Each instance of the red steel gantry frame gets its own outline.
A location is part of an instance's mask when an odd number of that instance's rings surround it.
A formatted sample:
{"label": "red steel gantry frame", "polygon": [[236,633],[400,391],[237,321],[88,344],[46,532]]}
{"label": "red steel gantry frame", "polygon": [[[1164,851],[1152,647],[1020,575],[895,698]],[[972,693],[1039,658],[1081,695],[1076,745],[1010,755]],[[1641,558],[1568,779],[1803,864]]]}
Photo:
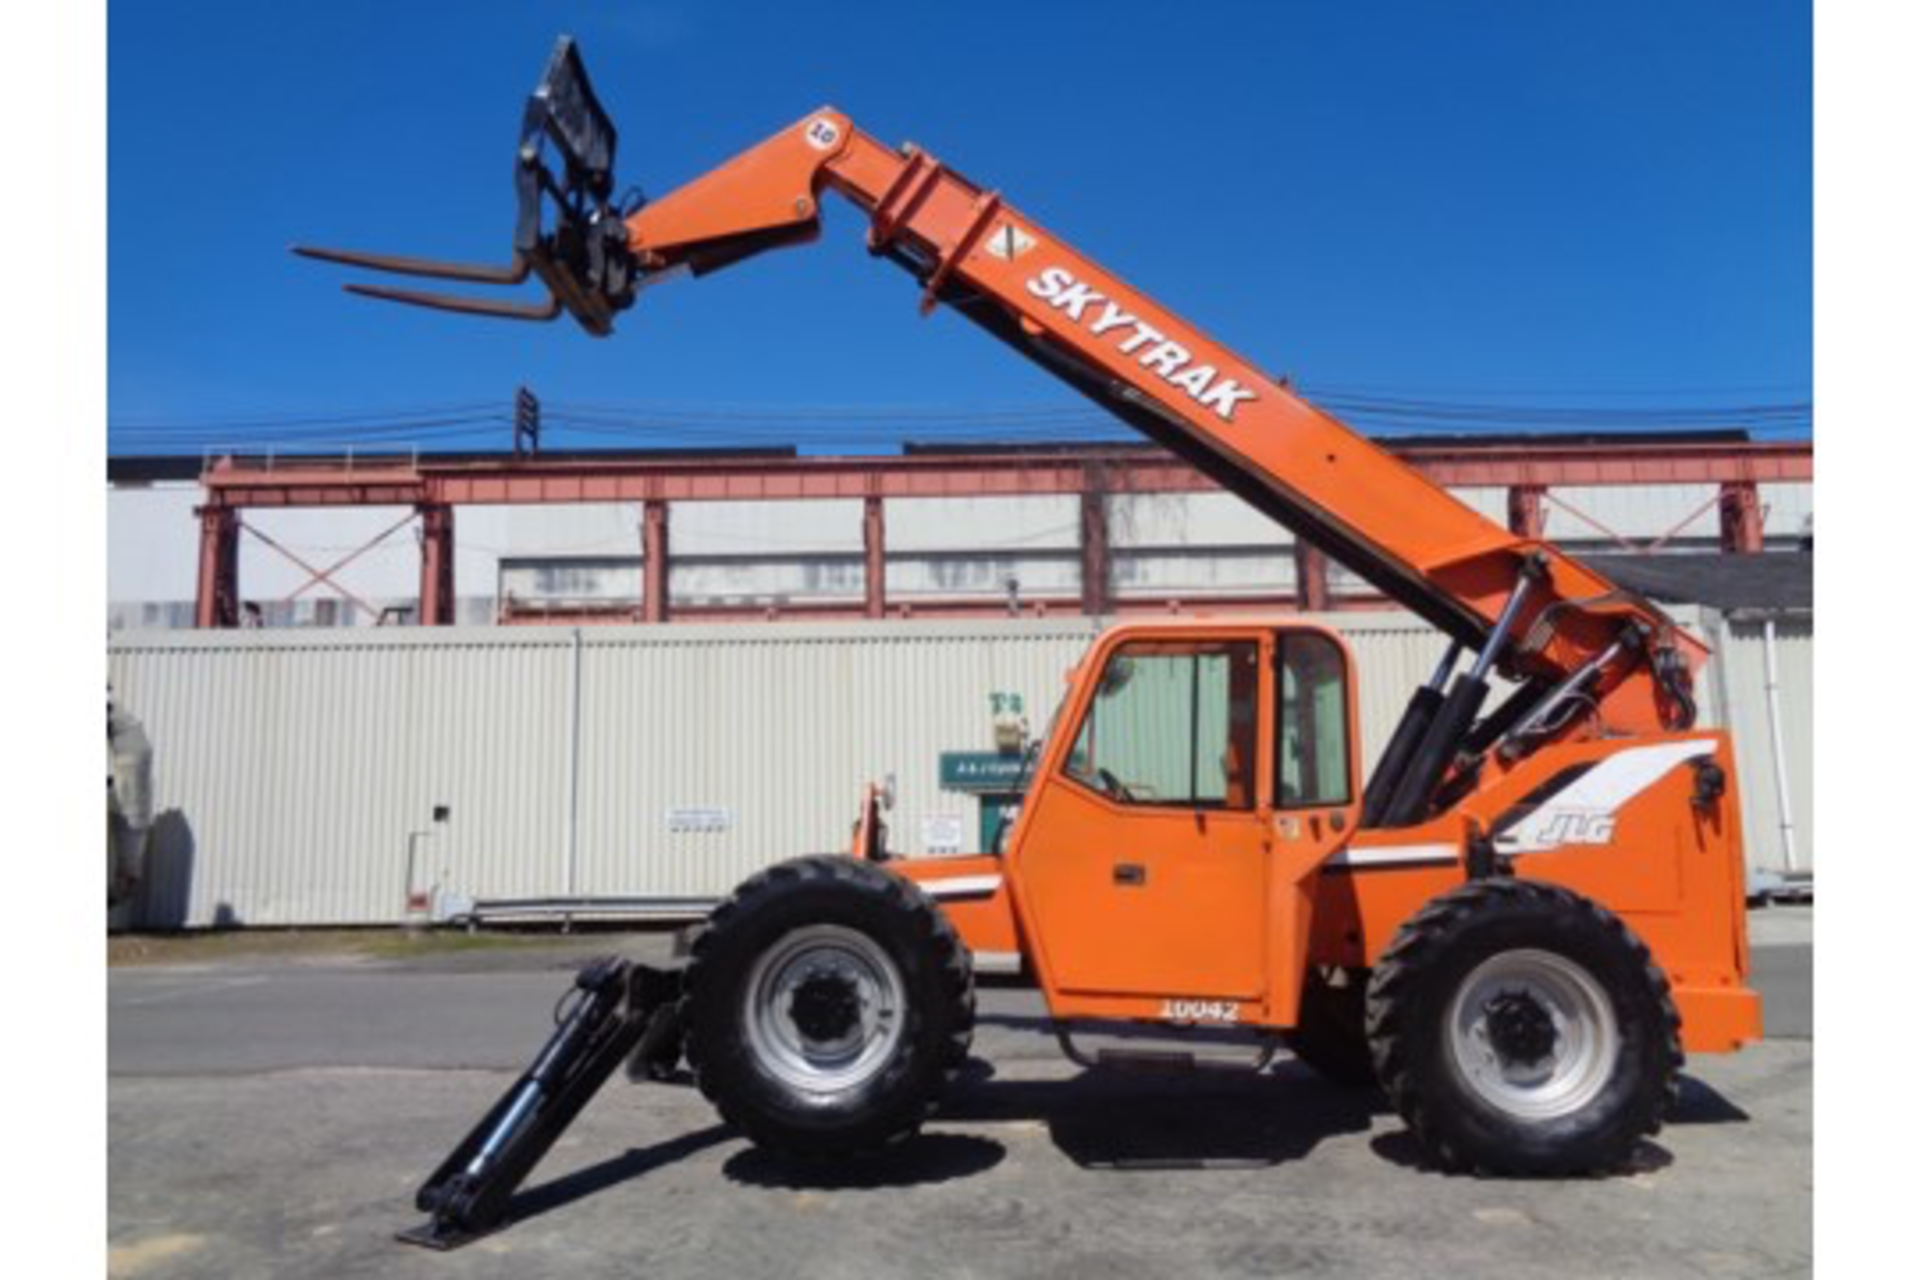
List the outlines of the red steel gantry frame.
{"label": "red steel gantry frame", "polygon": [[[1081,612],[1097,615],[1113,612],[1106,499],[1113,494],[1209,493],[1219,486],[1188,464],[1156,450],[1089,447],[1050,453],[948,453],[836,458],[747,457],[341,460],[220,460],[204,471],[196,626],[239,625],[238,537],[243,509],[408,506],[421,516],[420,624],[447,625],[454,619],[454,507],[469,505],[639,502],[643,513],[638,536],[644,565],[640,621],[668,622],[669,507],[679,501],[861,499],[866,587],[858,615],[876,619],[903,612],[889,607],[884,581],[886,499],[1071,494],[1080,498]],[[1399,455],[1435,483],[1451,488],[1506,488],[1509,528],[1522,537],[1539,538],[1553,488],[1572,486],[1715,484],[1722,551],[1747,554],[1763,548],[1759,484],[1811,481],[1811,443],[1659,442],[1554,444],[1535,441],[1520,445],[1408,445]],[[1296,541],[1297,606],[1312,612],[1332,607],[1324,554],[1306,540]]]}

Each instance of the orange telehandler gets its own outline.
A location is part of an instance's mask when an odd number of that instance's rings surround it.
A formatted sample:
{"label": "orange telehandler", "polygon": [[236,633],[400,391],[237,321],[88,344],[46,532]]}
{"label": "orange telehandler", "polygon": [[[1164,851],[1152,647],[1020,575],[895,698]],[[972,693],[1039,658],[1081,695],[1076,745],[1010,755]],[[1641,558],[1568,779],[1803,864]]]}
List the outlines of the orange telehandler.
{"label": "orange telehandler", "polygon": [[752,876],[697,929],[687,958],[667,969],[608,959],[581,972],[573,1007],[533,1066],[430,1178],[418,1198],[433,1220],[408,1238],[445,1248],[500,1223],[512,1189],[621,1060],[659,1076],[684,1061],[723,1116],[759,1144],[800,1157],[854,1156],[916,1131],[969,1053],[976,972],[1015,972],[1039,987],[1064,1050],[1082,1065],[1192,1062],[1177,1052],[1082,1051],[1075,1032],[1113,1022],[1154,1024],[1170,1036],[1229,1025],[1258,1033],[1263,1066],[1278,1039],[1328,1074],[1379,1085],[1438,1165],[1495,1174],[1554,1175],[1616,1168],[1672,1105],[1684,1051],[1729,1052],[1761,1035],[1760,999],[1749,986],[1736,771],[1727,734],[1696,728],[1692,682],[1708,651],[1655,607],[1549,545],[1500,528],[922,149],[886,147],[824,108],[661,199],[613,201],[615,132],[564,37],[528,105],[516,170],[519,216],[511,264],[499,269],[312,248],[298,253],[378,270],[479,283],[544,282],[539,305],[361,284],[351,290],[416,305],[520,319],[572,318],[601,336],[644,287],[815,238],[827,190],[868,215],[868,247],[918,280],[923,311],[948,306],[1337,559],[1451,638],[1451,648],[1363,775],[1353,656],[1337,633],[1285,616],[1124,624],[1104,633],[1076,669],[1051,731],[1034,750],[1023,807],[998,853],[917,861],[887,858],[871,793],[850,855],[800,857]]}

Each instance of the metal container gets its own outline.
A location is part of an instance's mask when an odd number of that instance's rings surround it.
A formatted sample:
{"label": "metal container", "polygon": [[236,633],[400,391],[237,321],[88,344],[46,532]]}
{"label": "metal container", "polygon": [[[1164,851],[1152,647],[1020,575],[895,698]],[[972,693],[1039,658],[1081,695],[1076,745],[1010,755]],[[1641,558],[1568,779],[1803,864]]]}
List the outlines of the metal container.
{"label": "metal container", "polygon": [[[941,789],[941,753],[996,751],[1012,694],[1035,737],[1041,734],[1096,627],[1081,618],[640,626],[117,633],[109,649],[114,696],[146,724],[154,745],[154,821],[136,919],[146,926],[362,924],[401,921],[410,895],[542,902],[587,912],[594,901],[674,909],[723,895],[754,869],[791,855],[845,848],[863,785],[893,774],[899,799],[890,817],[893,848],[915,855],[946,850],[956,827],[973,836],[980,796]],[[1321,617],[1345,635],[1357,654],[1366,759],[1381,749],[1409,690],[1426,678],[1445,645],[1433,629],[1402,613],[1352,611]],[[1722,641],[1753,849],[1764,851],[1773,817],[1764,692],[1749,675],[1759,655],[1743,622]],[[1810,719],[1810,672],[1800,675],[1800,641],[1781,631],[1785,715]],[[1803,864],[1811,865],[1811,806],[1794,795]],[[1811,739],[1792,726],[1785,737],[1802,745],[1788,773],[1804,780]],[[1703,712],[1717,722],[1722,699],[1709,689]]]}

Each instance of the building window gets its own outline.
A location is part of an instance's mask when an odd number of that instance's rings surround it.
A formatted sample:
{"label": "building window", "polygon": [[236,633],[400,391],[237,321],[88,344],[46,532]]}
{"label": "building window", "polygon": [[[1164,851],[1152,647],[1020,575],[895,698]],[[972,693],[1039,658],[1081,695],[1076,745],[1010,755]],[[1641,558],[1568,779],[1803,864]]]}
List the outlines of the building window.
{"label": "building window", "polygon": [[503,558],[499,563],[499,591],[501,600],[517,607],[536,609],[599,609],[637,606],[641,598],[641,559],[636,556],[622,557],[579,557]]}

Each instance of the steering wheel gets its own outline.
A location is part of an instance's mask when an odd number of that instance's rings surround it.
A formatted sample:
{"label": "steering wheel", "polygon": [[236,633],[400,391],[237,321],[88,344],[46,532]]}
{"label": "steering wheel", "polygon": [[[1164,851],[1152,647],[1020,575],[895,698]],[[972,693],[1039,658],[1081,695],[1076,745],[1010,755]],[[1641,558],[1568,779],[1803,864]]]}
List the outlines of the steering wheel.
{"label": "steering wheel", "polygon": [[1095,771],[1096,778],[1105,792],[1114,798],[1127,802],[1137,802],[1137,798],[1124,782],[1123,782],[1108,769],[1098,766]]}

